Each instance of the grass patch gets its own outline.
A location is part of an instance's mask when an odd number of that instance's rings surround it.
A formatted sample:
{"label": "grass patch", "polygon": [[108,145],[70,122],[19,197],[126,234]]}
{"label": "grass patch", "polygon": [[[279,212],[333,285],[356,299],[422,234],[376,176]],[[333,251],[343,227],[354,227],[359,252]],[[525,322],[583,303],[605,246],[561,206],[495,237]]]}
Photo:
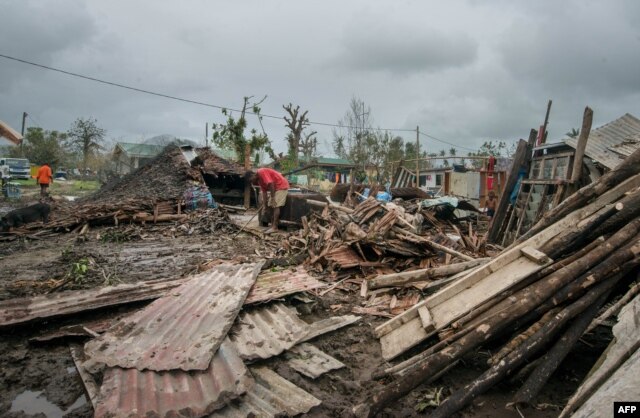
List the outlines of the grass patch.
{"label": "grass patch", "polygon": [[[95,180],[78,180],[56,181],[54,179],[54,183],[50,185],[49,192],[53,195],[85,195],[94,192],[100,188],[100,183]],[[34,179],[29,180],[17,179],[12,179],[11,182],[18,183],[23,191],[28,190],[39,190],[39,186]]]}

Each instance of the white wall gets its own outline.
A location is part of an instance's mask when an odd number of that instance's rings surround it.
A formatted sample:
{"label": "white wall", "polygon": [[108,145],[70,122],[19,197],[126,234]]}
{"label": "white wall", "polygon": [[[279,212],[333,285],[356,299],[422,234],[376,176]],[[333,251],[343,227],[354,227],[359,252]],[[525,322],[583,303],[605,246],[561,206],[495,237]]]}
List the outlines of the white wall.
{"label": "white wall", "polygon": [[463,173],[455,172],[451,172],[451,194],[458,196],[464,197],[468,199],[479,200],[480,194],[480,172],[467,172]]}

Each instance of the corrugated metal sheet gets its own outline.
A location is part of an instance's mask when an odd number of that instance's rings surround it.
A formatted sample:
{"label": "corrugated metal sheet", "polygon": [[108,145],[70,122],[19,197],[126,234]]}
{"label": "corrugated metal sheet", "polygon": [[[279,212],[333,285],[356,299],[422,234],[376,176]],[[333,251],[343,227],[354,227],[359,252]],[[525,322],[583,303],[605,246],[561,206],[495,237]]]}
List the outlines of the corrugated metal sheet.
{"label": "corrugated metal sheet", "polygon": [[225,340],[213,358],[207,370],[187,372],[179,370],[165,372],[141,371],[134,369],[109,368],[105,372],[94,416],[115,418],[124,417],[197,417],[205,415],[225,406],[228,401],[245,393],[254,384],[247,369],[229,341]]}
{"label": "corrugated metal sheet", "polygon": [[363,261],[359,255],[348,245],[343,245],[328,252],[324,256],[326,260],[332,263],[335,263],[339,268],[343,269],[355,267],[359,266]]}
{"label": "corrugated metal sheet", "polygon": [[[585,151],[585,155],[595,160],[610,169],[613,169],[624,160],[625,154],[621,154],[612,150],[612,148],[624,142],[634,138],[634,136],[640,133],[640,120],[627,112],[624,116],[591,131],[587,143]],[[569,138],[564,141],[572,147],[576,148],[578,138]],[[640,145],[640,143],[633,150],[637,149]]]}
{"label": "corrugated metal sheet", "polygon": [[326,285],[311,276],[302,268],[296,269],[290,269],[279,272],[272,272],[260,274],[246,299],[245,304],[251,304],[281,298],[287,295],[318,288]]}
{"label": "corrugated metal sheet", "polygon": [[295,370],[308,377],[314,379],[329,371],[339,369],[346,366],[343,363],[325,353],[309,343],[303,343],[287,351],[286,356],[288,360],[288,365]]}
{"label": "corrugated metal sheet", "polygon": [[163,295],[169,290],[173,289],[185,283],[189,279],[179,279],[177,280],[157,280],[131,284],[125,284],[97,289],[61,292],[47,295],[12,299],[0,302],[0,327],[22,324],[41,319],[56,317],[117,305],[146,300],[155,299]]}
{"label": "corrugated metal sheet", "polygon": [[230,332],[229,336],[241,358],[247,360],[266,359],[279,354],[292,347],[306,335],[309,327],[307,323],[299,319],[295,310],[287,308],[283,304],[277,303],[268,306],[255,309],[240,314]]}
{"label": "corrugated metal sheet", "polygon": [[240,310],[248,293],[260,270],[262,263],[250,264],[220,265],[191,278],[187,283],[121,321],[103,335],[87,343],[85,347],[86,356],[94,363],[115,367],[145,369],[159,371],[180,369],[185,370],[205,370],[209,365],[212,357],[227,334]]}
{"label": "corrugated metal sheet", "polygon": [[353,315],[345,315],[341,316],[331,317],[323,320],[317,321],[309,325],[309,332],[301,342],[309,341],[314,338],[320,335],[331,332],[338,329],[343,327],[354,323],[358,321],[361,317]]}
{"label": "corrugated metal sheet", "polygon": [[281,416],[295,416],[308,412],[315,406],[320,405],[321,401],[269,369],[261,367],[259,368],[251,368],[251,372],[255,379],[256,383],[246,394],[236,401],[210,415],[210,418],[245,418],[250,416],[262,418]]}

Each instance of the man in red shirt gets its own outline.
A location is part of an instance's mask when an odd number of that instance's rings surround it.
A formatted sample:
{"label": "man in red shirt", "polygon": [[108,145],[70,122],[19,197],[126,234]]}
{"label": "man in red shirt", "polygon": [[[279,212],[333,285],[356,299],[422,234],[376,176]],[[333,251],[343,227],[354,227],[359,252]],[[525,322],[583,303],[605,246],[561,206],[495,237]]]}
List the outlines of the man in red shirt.
{"label": "man in red shirt", "polygon": [[[268,204],[273,210],[272,227],[265,233],[271,233],[278,230],[279,219],[280,215],[280,208],[284,206],[286,202],[287,192],[289,188],[289,184],[285,177],[275,170],[268,168],[261,168],[256,171],[248,171],[245,176],[246,181],[248,181],[252,184],[260,187],[262,194],[262,202]],[[267,193],[269,193],[269,197],[267,201]]]}
{"label": "man in red shirt", "polygon": [[49,185],[53,182],[52,171],[48,164],[44,163],[38,170],[36,178],[36,182],[40,185],[41,191],[41,197],[48,197],[48,191]]}

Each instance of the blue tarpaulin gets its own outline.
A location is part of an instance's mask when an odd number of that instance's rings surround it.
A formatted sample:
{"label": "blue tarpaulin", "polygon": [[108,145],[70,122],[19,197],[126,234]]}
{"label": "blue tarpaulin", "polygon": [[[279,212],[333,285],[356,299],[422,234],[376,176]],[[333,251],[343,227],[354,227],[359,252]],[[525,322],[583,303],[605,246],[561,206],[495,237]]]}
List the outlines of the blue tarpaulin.
{"label": "blue tarpaulin", "polygon": [[[384,202],[390,202],[392,199],[392,195],[388,192],[380,191],[382,192],[378,192],[376,196],[376,200]],[[361,194],[361,195],[363,195],[358,197],[359,201],[363,201],[370,196],[370,188],[365,188]]]}
{"label": "blue tarpaulin", "polygon": [[208,188],[204,185],[198,185],[186,190],[183,196],[185,202],[186,210],[194,210],[198,208],[217,208],[218,206],[210,192]]}

